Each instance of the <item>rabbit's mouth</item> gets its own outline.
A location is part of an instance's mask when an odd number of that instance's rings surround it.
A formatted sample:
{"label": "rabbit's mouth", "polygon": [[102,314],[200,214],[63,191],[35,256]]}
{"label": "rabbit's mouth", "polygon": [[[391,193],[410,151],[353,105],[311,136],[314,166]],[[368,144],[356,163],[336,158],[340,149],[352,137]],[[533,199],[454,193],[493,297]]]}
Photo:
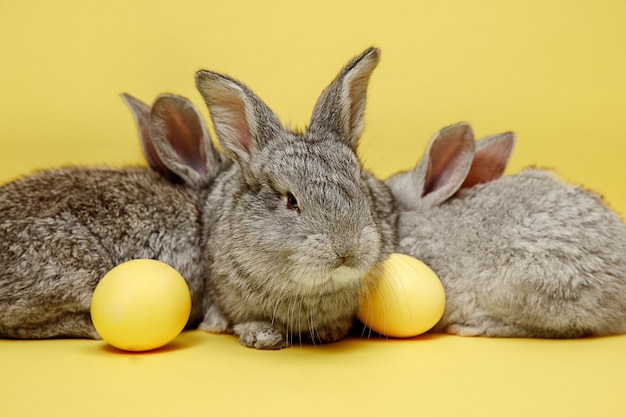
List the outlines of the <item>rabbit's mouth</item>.
{"label": "rabbit's mouth", "polygon": [[364,275],[362,269],[343,265],[341,265],[334,270],[331,275],[330,279],[334,284],[338,286],[342,286],[354,283],[356,281],[360,281]]}
{"label": "rabbit's mouth", "polygon": [[318,270],[314,272],[302,273],[292,275],[292,279],[301,289],[305,288],[308,290],[316,290],[325,292],[356,285],[361,282],[365,273],[362,268],[351,266],[341,265],[333,269],[324,273]]}

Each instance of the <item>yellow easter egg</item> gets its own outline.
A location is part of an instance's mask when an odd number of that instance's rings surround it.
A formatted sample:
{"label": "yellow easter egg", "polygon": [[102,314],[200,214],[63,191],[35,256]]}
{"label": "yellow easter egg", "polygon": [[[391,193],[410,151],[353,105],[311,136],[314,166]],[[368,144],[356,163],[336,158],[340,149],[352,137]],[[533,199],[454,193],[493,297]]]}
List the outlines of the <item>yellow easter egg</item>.
{"label": "yellow easter egg", "polygon": [[174,339],[184,328],[189,318],[191,310],[191,295],[186,281],[174,268],[162,262],[149,259],[137,259],[120,264],[106,273],[97,286],[93,294],[90,311],[93,324],[100,336],[111,345],[123,350],[132,351],[143,351],[155,349],[165,345]]}
{"label": "yellow easter egg", "polygon": [[358,317],[367,327],[380,334],[392,337],[404,338],[416,336],[430,330],[442,317],[445,307],[445,296],[444,289],[437,275],[425,264],[412,257],[394,252],[379,266],[372,269],[365,278],[365,284],[362,288]]}

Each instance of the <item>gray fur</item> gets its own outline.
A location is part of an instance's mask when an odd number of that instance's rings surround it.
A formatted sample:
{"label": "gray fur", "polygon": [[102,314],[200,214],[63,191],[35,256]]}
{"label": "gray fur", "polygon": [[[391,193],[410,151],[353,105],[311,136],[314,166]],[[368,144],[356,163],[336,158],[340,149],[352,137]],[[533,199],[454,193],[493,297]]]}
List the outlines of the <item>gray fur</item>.
{"label": "gray fur", "polygon": [[[563,338],[626,333],[626,227],[618,215],[610,211],[599,196],[580,187],[564,183],[551,171],[527,169],[515,175],[501,177],[513,146],[513,133],[490,136],[474,144],[471,128],[466,124],[458,124],[442,130],[432,140],[427,153],[414,170],[391,177],[387,183],[401,205],[398,222],[399,245],[397,250],[422,260],[438,274],[445,288],[447,300],[444,316],[434,329],[462,335],[520,337]],[[445,148],[458,150],[439,153],[430,152],[442,137],[447,137]],[[434,175],[424,174],[438,167]]]}
{"label": "gray fur", "polygon": [[187,279],[192,292],[193,310],[189,325],[213,332],[235,332],[243,345],[263,349],[279,349],[294,341],[331,342],[345,337],[356,315],[362,278],[369,269],[386,258],[395,246],[395,208],[388,188],[362,168],[354,152],[362,129],[368,80],[379,59],[379,51],[372,47],[351,61],[323,93],[315,107],[309,128],[303,134],[285,130],[273,112],[245,85],[227,76],[203,70],[197,74],[197,85],[209,107],[214,127],[228,161],[214,151],[200,115],[190,103],[178,100],[176,105],[158,100],[151,109],[131,97],[124,97],[135,116],[145,155],[152,169],[70,169],[44,172],[0,187],[0,336],[16,338],[97,337],[88,314],[92,291],[105,271],[126,260],[141,257],[160,259],[176,268]]}
{"label": "gray fur", "polygon": [[[218,179],[208,199],[204,219],[210,233],[206,237],[211,271],[208,286],[217,307],[200,327],[215,332],[234,331],[243,345],[265,349],[278,349],[293,341],[330,342],[340,339],[349,331],[358,308],[360,288],[364,274],[393,250],[395,242],[395,214],[391,196],[386,187],[361,167],[355,154],[356,143],[362,128],[367,82],[378,61],[379,51],[373,47],[351,61],[323,93],[315,107],[309,128],[303,133],[289,132],[282,127],[273,112],[244,85],[230,77],[206,71],[197,73],[197,85],[209,108],[217,136],[224,150],[236,163]],[[289,205],[288,199],[291,194],[297,199],[299,211]]]}
{"label": "gray fur", "polygon": [[40,172],[0,187],[0,336],[7,338],[36,339],[58,337],[99,337],[91,323],[89,311],[92,293],[99,280],[108,270],[125,261],[138,258],[154,258],[170,264],[185,277],[191,290],[193,307],[188,327],[196,326],[203,318],[208,300],[205,285],[207,270],[203,261],[204,233],[201,213],[206,196],[215,177],[226,165],[221,156],[213,149],[201,117],[189,102],[181,97],[164,95],[157,99],[152,109],[126,94],[124,99],[132,110],[142,141],[144,152],[153,169],[69,168]]}

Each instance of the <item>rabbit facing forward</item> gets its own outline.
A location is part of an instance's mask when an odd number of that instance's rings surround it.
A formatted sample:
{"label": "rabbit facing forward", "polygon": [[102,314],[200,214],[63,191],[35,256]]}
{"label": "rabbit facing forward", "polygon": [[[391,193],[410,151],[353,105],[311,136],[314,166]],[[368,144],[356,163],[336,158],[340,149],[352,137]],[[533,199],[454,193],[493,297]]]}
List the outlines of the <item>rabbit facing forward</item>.
{"label": "rabbit facing forward", "polygon": [[129,96],[124,97],[134,115],[150,169],[132,168],[122,170],[87,168],[72,168],[41,172],[0,187],[0,336],[9,338],[98,337],[90,321],[89,306],[93,290],[105,272],[127,259],[156,258],[173,266],[187,279],[192,295],[192,313],[188,326],[214,332],[234,332],[244,346],[275,350],[295,341],[332,342],[345,337],[356,315],[363,276],[392,252],[396,245],[394,201],[387,187],[362,168],[355,154],[362,131],[368,81],[379,60],[379,49],[370,48],[349,62],[316,101],[309,127],[303,133],[286,130],[272,111],[245,85],[226,75],[205,71],[197,72],[196,83],[209,109],[224,156],[214,149],[201,117],[189,102],[176,96],[162,96],[151,109]]}
{"label": "rabbit facing forward", "polygon": [[186,279],[192,295],[192,312],[187,326],[194,327],[203,319],[208,303],[205,278],[208,272],[203,257],[204,248],[201,212],[214,179],[228,165],[213,147],[201,117],[191,103],[183,98],[171,95],[161,95],[151,108],[126,94],[124,99],[135,116],[144,154],[151,168],[67,168],[40,172],[17,180],[0,187],[0,336],[6,338],[35,339],[59,337],[98,338],[89,314],[92,293],[100,279],[108,270],[125,261],[137,258],[158,259],[176,268]]}
{"label": "rabbit facing forward", "polygon": [[285,130],[274,113],[246,86],[228,76],[201,70],[196,77],[197,87],[208,105],[216,135],[226,154],[235,163],[220,176],[207,200],[204,221],[209,232],[205,237],[210,268],[208,288],[215,305],[211,316],[201,324],[200,329],[216,332],[234,331],[244,346],[268,349],[280,348],[290,343],[304,341],[319,343],[337,341],[348,333],[358,310],[360,289],[366,272],[387,257],[395,247],[395,209],[392,196],[386,186],[361,167],[355,152],[362,131],[368,81],[379,60],[379,49],[370,48],[349,62],[323,92],[315,105],[308,128],[302,134]]}
{"label": "rabbit facing forward", "polygon": [[599,196],[585,189],[562,182],[549,170],[527,169],[510,176],[502,176],[515,142],[512,132],[490,136],[476,142],[469,124],[461,123],[440,130],[431,140],[424,156],[413,170],[392,176],[386,181],[399,206],[397,251],[419,258],[436,272],[444,285],[447,301],[444,315],[434,330],[470,336],[564,338],[626,333],[626,227],[618,215],[608,209]]}

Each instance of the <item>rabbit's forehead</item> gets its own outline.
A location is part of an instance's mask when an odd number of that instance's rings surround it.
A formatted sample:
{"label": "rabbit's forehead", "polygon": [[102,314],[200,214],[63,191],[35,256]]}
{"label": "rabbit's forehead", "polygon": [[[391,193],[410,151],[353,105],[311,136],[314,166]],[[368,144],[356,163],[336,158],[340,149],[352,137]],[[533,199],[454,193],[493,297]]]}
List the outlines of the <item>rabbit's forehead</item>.
{"label": "rabbit's forehead", "polygon": [[349,210],[360,209],[369,210],[370,205],[361,167],[355,154],[348,146],[332,141],[326,142],[312,142],[300,140],[276,143],[266,149],[263,156],[257,162],[259,178],[281,193],[292,193],[302,203],[309,207],[324,207],[339,213]]}
{"label": "rabbit's forehead", "polygon": [[346,146],[332,142],[328,143],[309,143],[301,140],[285,142],[269,150],[262,159],[260,167],[268,175],[280,181],[299,183],[308,183],[327,184],[336,183],[340,184],[351,183],[358,183],[361,176],[361,170],[359,162],[353,152]]}

